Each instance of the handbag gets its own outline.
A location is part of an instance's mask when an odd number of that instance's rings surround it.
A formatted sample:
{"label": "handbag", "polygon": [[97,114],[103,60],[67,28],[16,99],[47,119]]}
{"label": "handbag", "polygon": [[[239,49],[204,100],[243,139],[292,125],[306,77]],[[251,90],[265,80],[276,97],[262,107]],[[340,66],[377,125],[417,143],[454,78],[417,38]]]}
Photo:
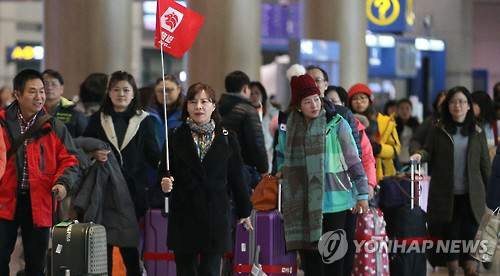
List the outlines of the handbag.
{"label": "handbag", "polygon": [[475,242],[479,242],[480,244],[476,251],[471,253],[471,256],[481,262],[492,262],[497,246],[499,236],[500,224],[500,206],[493,211],[491,209],[487,209],[486,213],[483,216],[474,240]]}
{"label": "handbag", "polygon": [[271,175],[265,175],[262,179],[258,184],[255,190],[251,196],[251,200],[253,204],[253,208],[256,210],[270,210],[277,209],[278,205],[278,179]]}

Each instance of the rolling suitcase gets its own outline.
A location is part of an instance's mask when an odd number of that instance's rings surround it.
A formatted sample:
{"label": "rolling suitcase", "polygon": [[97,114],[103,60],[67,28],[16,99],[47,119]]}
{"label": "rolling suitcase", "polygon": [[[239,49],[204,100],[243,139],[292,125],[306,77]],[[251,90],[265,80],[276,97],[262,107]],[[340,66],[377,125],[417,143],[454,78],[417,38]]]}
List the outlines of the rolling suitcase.
{"label": "rolling suitcase", "polygon": [[[48,265],[47,274],[52,276],[83,275],[107,275],[107,251],[106,232],[104,226],[92,223],[79,223],[77,220],[62,222],[52,227],[51,232],[51,243],[52,247],[48,253]],[[52,192],[52,210],[55,210],[55,199],[56,193]],[[53,212],[53,221],[55,221],[55,212]]]}
{"label": "rolling suitcase", "polygon": [[[408,276],[426,275],[427,263],[426,253],[421,250],[409,250],[412,246],[412,244],[416,243],[421,245],[428,238],[428,233],[426,225],[426,213],[420,207],[420,198],[421,190],[420,186],[421,172],[420,164],[413,160],[411,163],[411,201],[410,206],[404,206],[398,209],[395,218],[393,227],[394,232],[391,238],[394,242],[401,244],[405,244],[404,248],[407,252],[392,252],[390,259],[390,270],[392,275],[410,275]],[[418,248],[422,250],[422,245]]]}
{"label": "rolling suitcase", "polygon": [[162,216],[162,209],[150,209],[146,212],[145,219],[145,238],[143,258],[146,271],[147,271],[148,276],[159,276],[161,275],[176,276],[176,269],[173,252],[168,250],[166,243],[167,235],[168,219]]}
{"label": "rolling suitcase", "polygon": [[292,275],[297,275],[297,256],[296,251],[286,252],[285,244],[284,227],[281,212],[281,203],[280,198],[281,184],[279,188],[278,205],[279,210],[265,211],[259,211],[253,210],[250,217],[254,230],[248,231],[241,226],[237,226],[235,247],[234,264],[234,275],[265,275],[261,273],[269,275],[281,275],[285,274]]}
{"label": "rolling suitcase", "polygon": [[[371,206],[367,214],[358,215],[356,229],[356,240],[361,243],[363,241],[365,242],[361,248],[361,251],[355,253],[353,267],[352,275],[359,276],[368,275],[389,276],[389,258],[387,250],[387,235],[385,229],[385,223],[382,211],[374,207]],[[374,246],[369,246],[368,244],[373,242],[379,243],[377,249],[374,253],[370,249]]]}
{"label": "rolling suitcase", "polygon": [[107,255],[106,232],[104,226],[92,223],[78,223],[78,221],[60,222],[52,228],[52,234],[51,269],[53,276],[80,275],[107,275]]}

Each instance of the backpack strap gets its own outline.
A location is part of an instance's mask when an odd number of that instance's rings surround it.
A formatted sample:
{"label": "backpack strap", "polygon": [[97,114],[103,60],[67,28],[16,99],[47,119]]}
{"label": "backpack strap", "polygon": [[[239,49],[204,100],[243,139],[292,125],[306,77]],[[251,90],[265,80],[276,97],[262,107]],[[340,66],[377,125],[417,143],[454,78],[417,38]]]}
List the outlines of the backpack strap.
{"label": "backpack strap", "polygon": [[7,153],[7,160],[15,153],[24,142],[27,139],[31,138],[31,137],[36,131],[40,130],[43,125],[49,120],[53,117],[52,116],[48,114],[44,114],[39,120],[35,121],[35,122],[18,140],[14,141],[14,142],[10,148]]}

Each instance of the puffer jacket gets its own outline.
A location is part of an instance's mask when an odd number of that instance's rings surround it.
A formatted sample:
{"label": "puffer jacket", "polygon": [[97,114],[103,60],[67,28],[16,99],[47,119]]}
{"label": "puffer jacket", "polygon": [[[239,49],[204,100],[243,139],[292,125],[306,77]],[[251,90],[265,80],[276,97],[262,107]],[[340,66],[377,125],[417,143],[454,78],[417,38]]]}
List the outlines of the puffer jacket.
{"label": "puffer jacket", "polygon": [[224,93],[221,97],[218,103],[219,112],[222,117],[221,125],[237,134],[237,138],[241,148],[241,156],[245,165],[256,167],[260,174],[268,173],[268,160],[265,142],[262,130],[262,125],[256,108],[252,106],[249,100],[237,94]]}
{"label": "puffer jacket", "polygon": [[378,113],[376,119],[378,125],[378,129],[380,136],[374,141],[380,144],[381,148],[379,153],[375,156],[376,164],[376,172],[377,180],[380,181],[383,177],[396,175],[396,170],[394,160],[396,157],[396,155],[400,153],[401,146],[398,135],[396,127],[396,123],[392,116],[388,116]]}
{"label": "puffer jacket", "polygon": [[366,127],[356,118],[356,122],[359,134],[361,140],[362,154],[362,162],[364,170],[368,179],[368,184],[374,188],[377,184],[376,172],[375,165],[375,159],[373,153],[372,147],[369,139],[365,132]]}
{"label": "puffer jacket", "polygon": [[[57,184],[63,185],[67,191],[70,191],[75,182],[78,175],[78,162],[76,156],[76,149],[70,134],[62,122],[54,118],[50,118],[40,129],[33,134],[26,147],[26,151],[29,158],[28,167],[30,186],[29,190],[31,199],[33,222],[33,227],[50,227],[52,223],[51,192],[52,187]],[[23,164],[22,145],[15,154],[8,158],[4,175],[0,180],[0,219],[13,220],[17,202],[18,178],[21,174],[21,168]],[[1,134],[4,139],[7,151],[14,142],[21,137],[20,127],[17,119],[18,103],[14,102],[5,110],[0,111],[0,122],[3,128]],[[40,120],[46,112],[43,108],[37,116],[36,120]]]}

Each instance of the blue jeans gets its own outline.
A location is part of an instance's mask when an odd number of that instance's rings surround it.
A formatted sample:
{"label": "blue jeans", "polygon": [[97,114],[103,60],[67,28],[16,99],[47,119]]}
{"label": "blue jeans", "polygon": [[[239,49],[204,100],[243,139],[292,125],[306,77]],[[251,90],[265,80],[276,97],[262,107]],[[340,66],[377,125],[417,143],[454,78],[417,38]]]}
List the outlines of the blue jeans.
{"label": "blue jeans", "polygon": [[44,271],[46,267],[46,258],[50,229],[49,227],[33,227],[32,209],[29,194],[18,196],[14,220],[10,220],[0,219],[0,275],[9,275],[9,262],[16,243],[18,227],[21,228],[23,244],[25,264],[25,275],[44,275]]}

